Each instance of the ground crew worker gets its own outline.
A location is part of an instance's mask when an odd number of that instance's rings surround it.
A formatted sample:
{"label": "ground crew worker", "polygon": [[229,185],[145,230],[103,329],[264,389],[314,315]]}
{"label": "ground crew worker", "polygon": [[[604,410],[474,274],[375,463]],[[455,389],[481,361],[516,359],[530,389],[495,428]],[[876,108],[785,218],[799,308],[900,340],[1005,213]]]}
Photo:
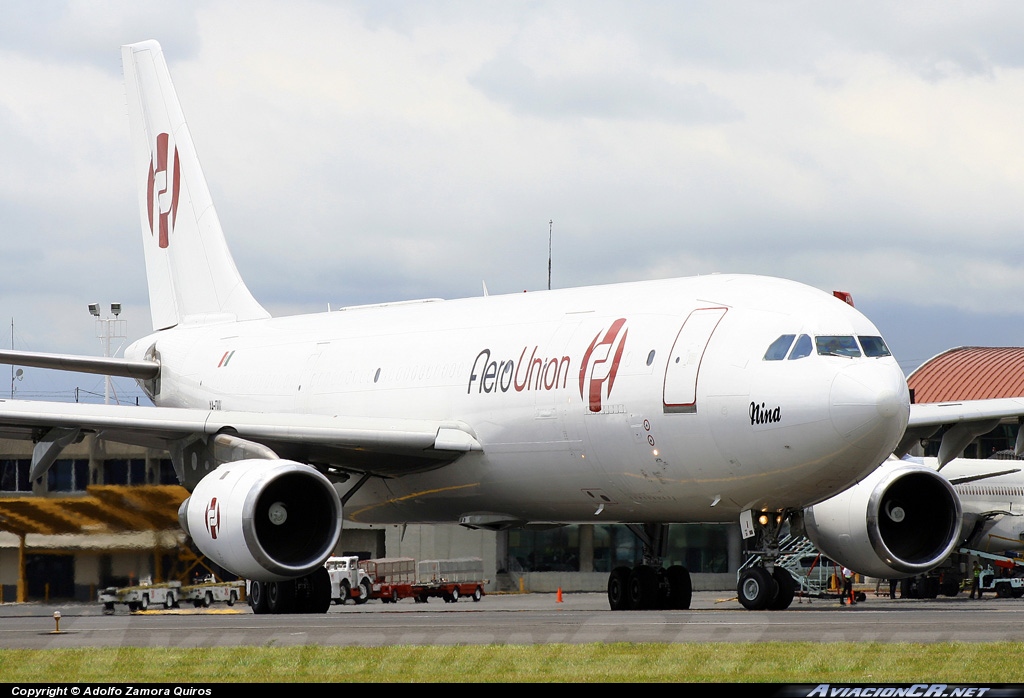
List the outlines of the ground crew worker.
{"label": "ground crew worker", "polygon": [[980,580],[981,568],[978,562],[975,559],[973,566],[973,572],[972,585],[969,599],[974,599],[976,591],[979,601],[982,597],[982,590],[980,586]]}
{"label": "ground crew worker", "polygon": [[843,582],[843,589],[840,598],[841,605],[845,605],[846,599],[849,598],[850,604],[853,605],[856,603],[853,589],[853,571],[849,568],[844,566],[842,570]]}

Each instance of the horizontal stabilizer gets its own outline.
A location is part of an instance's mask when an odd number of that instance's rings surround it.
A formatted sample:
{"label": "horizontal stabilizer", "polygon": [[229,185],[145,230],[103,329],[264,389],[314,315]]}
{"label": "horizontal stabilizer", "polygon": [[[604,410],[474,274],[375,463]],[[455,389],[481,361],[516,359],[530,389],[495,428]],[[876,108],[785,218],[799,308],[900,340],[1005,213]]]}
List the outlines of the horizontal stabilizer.
{"label": "horizontal stabilizer", "polygon": [[159,362],[62,354],[28,352],[11,350],[0,350],[0,364],[70,371],[84,373],[133,378],[143,380],[150,380],[158,376],[160,368]]}

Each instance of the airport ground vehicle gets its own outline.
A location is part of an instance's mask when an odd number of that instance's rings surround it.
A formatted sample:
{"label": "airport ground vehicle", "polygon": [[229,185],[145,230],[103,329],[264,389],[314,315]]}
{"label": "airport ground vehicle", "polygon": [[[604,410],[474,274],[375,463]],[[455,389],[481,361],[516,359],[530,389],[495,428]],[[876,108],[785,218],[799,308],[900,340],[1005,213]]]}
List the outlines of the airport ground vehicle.
{"label": "airport ground vehicle", "polygon": [[181,600],[191,600],[195,607],[209,607],[216,602],[222,602],[232,607],[237,601],[245,599],[245,581],[218,582],[213,574],[208,576],[192,584],[181,588]]}
{"label": "airport ground vehicle", "polygon": [[994,592],[999,598],[1021,598],[1024,594],[1024,578],[1012,576],[1008,577],[999,576],[998,572],[990,567],[988,567],[979,574],[979,587],[982,592]]}
{"label": "airport ground vehicle", "polygon": [[900,580],[900,592],[902,598],[936,598],[940,595],[953,597],[958,595],[962,589],[970,589],[970,558],[980,559],[986,567],[982,572],[980,584],[982,592],[994,592],[1001,597],[1020,597],[1024,595],[1024,559],[983,551],[965,548],[961,548],[941,565],[925,574]]}
{"label": "airport ground vehicle", "polygon": [[182,601],[191,601],[195,607],[208,607],[217,602],[223,602],[233,606],[235,602],[245,598],[245,581],[218,582],[212,574],[190,585],[183,585],[177,581],[153,584],[146,578],[138,585],[120,588],[108,587],[99,592],[98,601],[104,605],[104,613],[113,614],[117,603],[127,605],[131,612],[148,610],[152,607],[162,607],[166,609],[178,608]]}
{"label": "airport ground vehicle", "polygon": [[143,579],[140,584],[121,588],[113,587],[107,587],[99,592],[98,599],[104,606],[104,613],[113,614],[116,604],[126,604],[130,611],[147,610],[152,606],[162,606],[168,609],[175,608],[181,598],[181,583],[177,581],[153,584],[147,579]]}
{"label": "airport ground vehicle", "polygon": [[413,558],[386,558],[361,562],[373,580],[370,598],[378,598],[387,603],[394,603],[403,598],[412,598],[419,602],[426,602],[431,598],[441,598],[448,602],[455,602],[466,596],[477,602],[484,596],[483,561],[476,557],[434,560],[424,560],[417,563]]}
{"label": "airport ground vehicle", "polygon": [[362,567],[357,556],[332,556],[326,561],[325,566],[329,574],[331,586],[331,599],[338,604],[343,604],[350,599],[359,604],[365,603],[371,596],[372,579]]}

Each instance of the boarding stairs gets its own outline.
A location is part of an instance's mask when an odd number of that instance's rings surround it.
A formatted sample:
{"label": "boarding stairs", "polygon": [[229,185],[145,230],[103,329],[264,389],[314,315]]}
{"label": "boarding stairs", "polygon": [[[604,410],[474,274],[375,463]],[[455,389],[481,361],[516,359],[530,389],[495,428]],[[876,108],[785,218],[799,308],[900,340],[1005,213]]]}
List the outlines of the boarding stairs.
{"label": "boarding stairs", "polygon": [[[800,536],[785,536],[780,541],[780,554],[775,564],[786,569],[798,584],[797,597],[819,597],[829,593],[834,571],[832,563],[822,556],[810,540]],[[742,565],[740,571],[758,563],[762,557],[760,553],[753,553]],[[805,564],[809,557],[813,561],[809,564]]]}

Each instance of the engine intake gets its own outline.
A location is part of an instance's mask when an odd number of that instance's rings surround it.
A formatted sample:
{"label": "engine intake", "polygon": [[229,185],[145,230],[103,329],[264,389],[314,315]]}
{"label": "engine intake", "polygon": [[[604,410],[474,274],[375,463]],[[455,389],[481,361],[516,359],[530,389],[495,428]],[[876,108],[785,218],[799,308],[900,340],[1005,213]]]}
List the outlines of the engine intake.
{"label": "engine intake", "polygon": [[862,574],[883,578],[900,578],[924,573],[941,564],[953,551],[961,538],[962,510],[959,498],[949,482],[933,469],[893,460],[885,463],[861,482],[830,499],[803,510],[803,521],[806,534],[822,553]]}
{"label": "engine intake", "polygon": [[280,581],[306,575],[321,567],[334,550],[340,536],[342,523],[342,507],[337,492],[326,477],[310,466],[287,460],[243,460],[224,464],[202,479],[179,509],[179,523],[206,556],[234,574],[256,581]]}

